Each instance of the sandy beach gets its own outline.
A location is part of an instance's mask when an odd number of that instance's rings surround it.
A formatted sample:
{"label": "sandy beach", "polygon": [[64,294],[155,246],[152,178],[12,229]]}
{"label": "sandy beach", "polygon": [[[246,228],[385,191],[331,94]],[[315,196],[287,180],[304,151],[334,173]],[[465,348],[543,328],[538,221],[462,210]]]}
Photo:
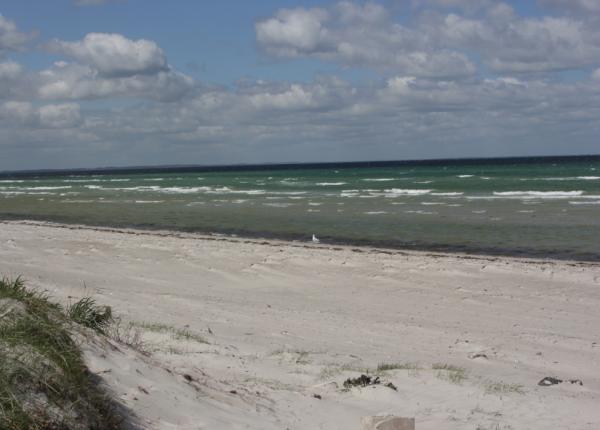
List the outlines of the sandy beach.
{"label": "sandy beach", "polygon": [[[416,418],[417,429],[600,429],[600,264],[529,259],[406,252],[295,242],[263,241],[231,237],[112,229],[18,221],[0,223],[0,273],[5,276],[22,275],[32,287],[44,290],[61,303],[89,295],[141,330],[149,356],[128,348],[112,349],[100,344],[84,346],[91,371],[98,373],[117,397],[137,415],[147,429],[360,429],[361,416],[389,414]],[[362,374],[379,375],[382,384],[344,390],[343,381]],[[565,382],[547,387],[537,385],[543,377],[557,377]],[[384,386],[390,381],[398,390]]]}

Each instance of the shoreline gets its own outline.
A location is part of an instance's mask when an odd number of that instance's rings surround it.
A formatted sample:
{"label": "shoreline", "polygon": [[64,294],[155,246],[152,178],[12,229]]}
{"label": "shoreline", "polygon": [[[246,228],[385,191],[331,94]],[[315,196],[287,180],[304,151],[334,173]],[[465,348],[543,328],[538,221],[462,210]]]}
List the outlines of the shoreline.
{"label": "shoreline", "polygon": [[[481,428],[571,428],[594,430],[600,426],[600,376],[600,339],[597,329],[600,325],[600,265],[591,263],[382,250],[177,233],[24,222],[1,222],[0,233],[0,275],[24,277],[28,284],[64,305],[85,296],[112,308],[114,314],[141,330],[141,339],[149,345],[150,358],[122,350],[93,348],[85,352],[91,371],[100,376],[121,402],[136,413],[149,429],[235,428],[266,429],[360,428],[360,417],[383,414],[415,417],[418,430]],[[382,384],[345,390],[342,383],[363,374],[381,376]],[[547,376],[568,382],[545,388],[537,384]],[[398,390],[384,386],[390,381]],[[568,383],[580,379],[583,385]]]}
{"label": "shoreline", "polygon": [[586,264],[592,266],[600,265],[600,254],[591,256],[587,258],[576,258],[571,254],[562,254],[558,252],[550,254],[534,251],[527,251],[511,252],[507,250],[483,249],[479,248],[467,249],[444,245],[434,246],[417,245],[413,246],[394,246],[381,241],[358,240],[346,240],[332,239],[328,237],[321,238],[321,244],[313,244],[308,236],[305,240],[297,237],[280,237],[276,235],[244,234],[187,230],[181,230],[151,226],[117,226],[73,223],[32,218],[12,217],[4,218],[0,216],[0,224],[12,224],[48,226],[59,228],[114,232],[118,232],[126,234],[140,234],[186,238],[194,238],[208,240],[217,240],[278,245],[288,245],[294,247],[317,247],[335,250],[348,249],[353,249],[357,252],[374,252],[403,255],[414,253],[419,255],[432,256],[454,256],[460,258],[486,259],[491,260],[499,258],[520,261],[530,260],[536,262],[562,262],[580,264]]}

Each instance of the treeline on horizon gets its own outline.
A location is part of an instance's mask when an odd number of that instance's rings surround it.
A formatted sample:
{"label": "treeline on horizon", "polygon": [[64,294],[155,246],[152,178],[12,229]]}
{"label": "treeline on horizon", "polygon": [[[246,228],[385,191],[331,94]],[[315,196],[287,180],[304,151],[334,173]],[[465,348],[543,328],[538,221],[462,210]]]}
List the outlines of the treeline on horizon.
{"label": "treeline on horizon", "polygon": [[480,158],[463,158],[407,160],[367,161],[341,162],[300,163],[235,164],[229,165],[177,165],[155,166],[106,167],[94,168],[56,169],[17,170],[0,172],[0,178],[49,177],[53,176],[82,175],[146,174],[161,173],[183,173],[206,172],[248,171],[288,170],[311,169],[323,169],[332,168],[336,169],[353,168],[420,166],[453,166],[486,165],[534,164],[543,163],[600,161],[600,155],[570,155],[568,156],[543,156]]}

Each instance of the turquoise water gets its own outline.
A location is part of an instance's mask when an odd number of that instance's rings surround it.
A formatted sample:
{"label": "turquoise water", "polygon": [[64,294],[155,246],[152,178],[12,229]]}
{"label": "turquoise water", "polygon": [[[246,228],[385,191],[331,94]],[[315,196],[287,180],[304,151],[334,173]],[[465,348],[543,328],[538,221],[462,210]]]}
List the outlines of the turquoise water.
{"label": "turquoise water", "polygon": [[95,225],[130,226],[283,238],[308,241],[314,233],[324,242],[366,244],[403,248],[475,252],[479,253],[542,256],[600,261],[600,159],[584,159],[533,163],[493,164],[402,165],[390,167],[359,168],[342,165],[327,168],[281,169],[246,171],[151,172],[132,174],[70,175],[43,177],[20,177],[0,179],[0,218],[37,219]]}

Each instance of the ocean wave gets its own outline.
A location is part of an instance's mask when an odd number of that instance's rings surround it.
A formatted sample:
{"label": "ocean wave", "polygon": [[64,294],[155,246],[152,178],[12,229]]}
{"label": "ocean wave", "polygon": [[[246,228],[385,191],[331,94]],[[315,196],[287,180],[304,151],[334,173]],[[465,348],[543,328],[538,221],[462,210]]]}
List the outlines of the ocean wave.
{"label": "ocean wave", "polygon": [[320,182],[315,184],[318,186],[338,186],[348,184],[345,182]]}
{"label": "ocean wave", "polygon": [[15,186],[11,187],[0,187],[0,190],[15,191],[48,191],[64,189],[70,189],[73,187],[71,186],[51,186],[29,187],[22,187]]}
{"label": "ocean wave", "polygon": [[568,203],[572,205],[600,205],[600,201],[569,201]]}
{"label": "ocean wave", "polygon": [[461,196],[465,193],[461,192],[439,192],[435,193],[431,193],[431,195],[436,196],[449,196],[447,197],[456,196]]}
{"label": "ocean wave", "polygon": [[434,215],[438,213],[436,212],[425,211],[419,210],[406,210],[408,211],[404,211],[404,213],[418,214],[425,215]]}
{"label": "ocean wave", "polygon": [[463,174],[461,175],[457,175],[458,178],[470,178],[474,176],[475,175],[469,174]]}
{"label": "ocean wave", "polygon": [[367,211],[369,212],[364,212],[364,214],[369,215],[374,215],[385,214],[388,212],[384,211]]}
{"label": "ocean wave", "polygon": [[263,203],[263,206],[275,207],[280,208],[286,208],[292,206],[292,204],[290,203]]}
{"label": "ocean wave", "polygon": [[600,180],[600,176],[576,176],[574,177],[553,177],[531,178],[519,178],[520,181],[565,181],[588,180]]}
{"label": "ocean wave", "polygon": [[504,192],[493,192],[493,195],[498,197],[529,198],[567,198],[571,197],[582,196],[584,192],[582,191],[508,191]]}
{"label": "ocean wave", "polygon": [[164,203],[164,200],[135,200],[134,203],[139,204],[155,204]]}
{"label": "ocean wave", "polygon": [[395,178],[364,178],[366,179],[362,179],[362,181],[371,182],[382,182],[393,181],[397,179]]}
{"label": "ocean wave", "polygon": [[307,203],[310,205],[308,206],[321,206],[322,204],[323,203],[312,202]]}
{"label": "ocean wave", "polygon": [[23,180],[0,180],[0,183],[22,183],[26,181]]}
{"label": "ocean wave", "polygon": [[386,194],[386,197],[393,197],[401,195],[415,196],[428,194],[433,190],[427,189],[405,189],[391,188],[393,189],[388,189],[384,190]]}
{"label": "ocean wave", "polygon": [[421,205],[446,205],[446,203],[442,202],[421,202]]}

